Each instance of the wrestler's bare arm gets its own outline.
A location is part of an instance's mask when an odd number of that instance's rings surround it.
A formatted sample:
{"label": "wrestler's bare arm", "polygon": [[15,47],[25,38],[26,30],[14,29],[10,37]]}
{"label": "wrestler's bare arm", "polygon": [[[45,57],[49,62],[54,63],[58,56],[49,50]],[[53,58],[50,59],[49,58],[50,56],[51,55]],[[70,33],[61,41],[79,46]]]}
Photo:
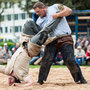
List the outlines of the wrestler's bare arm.
{"label": "wrestler's bare arm", "polygon": [[30,78],[25,82],[27,83],[22,85],[18,83],[14,83],[13,86],[24,87],[30,86],[34,83],[32,79]]}
{"label": "wrestler's bare arm", "polygon": [[67,16],[71,14],[72,13],[72,9],[66,6],[60,5],[58,7],[60,10],[61,11],[57,13],[52,15],[53,18],[55,19],[55,18]]}

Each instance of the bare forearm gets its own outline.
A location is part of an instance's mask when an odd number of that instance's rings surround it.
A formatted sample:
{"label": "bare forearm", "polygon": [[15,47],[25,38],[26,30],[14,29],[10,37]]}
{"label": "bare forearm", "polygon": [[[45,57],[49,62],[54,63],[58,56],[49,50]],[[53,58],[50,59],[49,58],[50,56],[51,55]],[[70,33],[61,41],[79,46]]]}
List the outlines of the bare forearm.
{"label": "bare forearm", "polygon": [[62,12],[57,13],[58,17],[61,17],[70,15],[72,12],[73,11],[69,8],[65,6],[64,5],[64,10],[60,11]]}
{"label": "bare forearm", "polygon": [[64,6],[64,9],[57,13],[52,15],[54,19],[55,18],[61,17],[68,16],[72,13],[72,9],[71,9],[68,7]]}
{"label": "bare forearm", "polygon": [[16,83],[13,84],[13,86],[23,87],[27,87],[32,85],[34,83],[32,82],[24,84],[23,85]]}

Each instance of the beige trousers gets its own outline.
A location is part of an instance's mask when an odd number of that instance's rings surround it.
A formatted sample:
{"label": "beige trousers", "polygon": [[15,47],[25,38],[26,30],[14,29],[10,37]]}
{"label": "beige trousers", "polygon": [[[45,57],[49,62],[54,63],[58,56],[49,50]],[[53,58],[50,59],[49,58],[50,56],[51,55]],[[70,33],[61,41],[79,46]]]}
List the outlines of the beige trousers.
{"label": "beige trousers", "polygon": [[0,65],[0,73],[5,73],[3,74],[9,75],[13,70],[13,72],[15,76],[16,77],[20,80],[24,81],[23,80],[25,81],[26,77],[27,78],[29,70],[29,62],[31,58],[32,57],[33,57],[40,53],[41,47],[42,46],[39,46],[35,44],[34,44],[31,42],[28,43],[28,48],[30,56],[30,58],[23,47],[19,47],[15,53],[13,55],[7,64],[7,66]]}

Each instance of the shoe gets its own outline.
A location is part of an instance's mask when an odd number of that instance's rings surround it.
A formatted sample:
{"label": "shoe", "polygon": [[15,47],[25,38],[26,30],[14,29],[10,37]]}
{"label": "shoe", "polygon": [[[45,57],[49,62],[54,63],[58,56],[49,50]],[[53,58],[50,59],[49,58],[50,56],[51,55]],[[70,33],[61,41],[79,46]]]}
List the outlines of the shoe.
{"label": "shoe", "polygon": [[76,83],[79,84],[87,84],[87,82],[84,78],[84,77],[79,78],[81,77],[76,77],[75,80]]}
{"label": "shoe", "polygon": [[44,82],[39,80],[36,82],[40,84],[40,85],[44,84]]}
{"label": "shoe", "polygon": [[84,78],[80,80],[80,83],[83,84],[87,84],[87,82]]}

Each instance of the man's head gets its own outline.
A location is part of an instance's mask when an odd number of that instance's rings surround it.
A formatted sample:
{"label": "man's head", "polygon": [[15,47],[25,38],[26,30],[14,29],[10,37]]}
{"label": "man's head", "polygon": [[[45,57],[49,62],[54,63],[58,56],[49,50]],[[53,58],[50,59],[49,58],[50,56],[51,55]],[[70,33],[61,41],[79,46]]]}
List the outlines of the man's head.
{"label": "man's head", "polygon": [[87,37],[85,37],[84,36],[83,41],[87,41]]}
{"label": "man's head", "polygon": [[82,48],[83,47],[79,46],[77,48],[80,52]]}
{"label": "man's head", "polygon": [[8,78],[8,80],[9,86],[13,85],[15,82],[15,78],[11,76]]}
{"label": "man's head", "polygon": [[33,8],[38,16],[42,17],[41,18],[46,16],[46,13],[47,9],[45,5],[41,2],[38,2],[34,4]]}
{"label": "man's head", "polygon": [[9,86],[13,85],[15,83],[20,83],[20,79],[19,81],[16,77],[12,76],[10,76],[8,79]]}
{"label": "man's head", "polygon": [[81,42],[82,40],[80,36],[78,39],[78,42]]}

